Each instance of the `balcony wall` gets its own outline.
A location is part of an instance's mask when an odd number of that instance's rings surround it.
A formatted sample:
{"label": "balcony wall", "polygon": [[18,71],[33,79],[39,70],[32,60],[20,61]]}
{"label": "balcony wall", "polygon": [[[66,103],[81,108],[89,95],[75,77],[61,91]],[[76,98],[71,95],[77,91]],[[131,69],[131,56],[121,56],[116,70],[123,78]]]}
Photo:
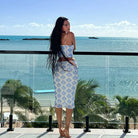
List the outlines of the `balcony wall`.
{"label": "balcony wall", "polygon": [[[79,80],[83,80],[87,83],[91,79],[91,85],[97,84],[99,87],[94,88],[91,92],[91,96],[86,103],[80,101],[80,106],[78,102],[75,103],[76,108],[75,108],[72,116],[72,120],[71,127],[83,127],[85,123],[85,116],[89,115],[91,127],[97,127],[106,128],[110,127],[117,128],[122,128],[124,123],[123,116],[117,112],[119,102],[115,96],[119,95],[123,99],[124,96],[128,96],[128,98],[134,98],[138,100],[138,93],[137,95],[138,87],[138,78],[137,80],[138,72],[138,56],[125,56],[117,55],[119,56],[111,55],[79,55],[74,55],[78,65]],[[43,113],[43,115],[47,117],[38,120],[39,123],[44,123],[48,121],[48,115],[53,114],[53,121],[56,125],[56,116],[54,110],[54,103],[55,101],[53,80],[51,70],[46,69],[46,64],[47,54],[6,54],[2,53],[4,54],[0,54],[0,72],[1,104],[1,108],[4,118],[0,120],[3,122],[4,120],[4,126],[7,127],[8,125],[8,118],[10,111],[10,106],[13,105],[13,115],[14,123],[15,127],[27,126],[25,122],[33,121],[37,122],[36,118],[41,115],[40,113],[36,114],[33,113],[38,107],[34,101],[34,99],[38,102]],[[32,102],[28,100],[23,105],[29,105],[24,107],[20,105],[20,100],[15,100],[18,96],[22,95],[24,90],[20,90],[20,95],[16,95],[16,89],[12,88],[13,84],[5,85],[9,88],[2,93],[2,89],[7,81],[12,79],[15,80],[20,80],[21,84],[27,86],[29,92],[26,92],[29,96],[34,98]],[[82,96],[82,101],[88,97],[87,92],[83,90],[83,93],[75,92]],[[63,121],[65,124],[65,108],[63,108]],[[130,121],[130,125],[133,129],[133,119],[131,116]],[[129,111],[133,108],[128,109],[124,104],[124,108]],[[136,118],[137,118],[137,114],[134,114]],[[80,125],[75,125],[78,123]],[[134,105],[132,102],[132,106]],[[43,122],[39,122],[40,120]],[[136,122],[137,125],[137,119]]]}

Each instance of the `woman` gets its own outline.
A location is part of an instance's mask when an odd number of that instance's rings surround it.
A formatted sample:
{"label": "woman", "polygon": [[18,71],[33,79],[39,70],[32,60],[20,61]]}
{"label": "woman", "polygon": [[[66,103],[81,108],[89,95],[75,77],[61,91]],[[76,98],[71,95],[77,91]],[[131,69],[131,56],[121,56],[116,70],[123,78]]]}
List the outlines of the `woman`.
{"label": "woman", "polygon": [[[51,54],[49,54],[47,62],[52,70],[53,80],[54,80],[55,94],[55,104],[56,112],[58,123],[60,135],[62,137],[70,138],[71,137],[69,134],[69,128],[73,110],[74,106],[74,101],[76,88],[78,80],[78,68],[77,63],[76,63],[74,58],[73,57],[73,53],[76,48],[75,41],[74,33],[70,32],[70,24],[67,18],[63,17],[59,17],[56,22],[55,26],[52,32],[50,40],[50,48]],[[62,129],[62,108],[66,107],[66,124],[65,129]]]}

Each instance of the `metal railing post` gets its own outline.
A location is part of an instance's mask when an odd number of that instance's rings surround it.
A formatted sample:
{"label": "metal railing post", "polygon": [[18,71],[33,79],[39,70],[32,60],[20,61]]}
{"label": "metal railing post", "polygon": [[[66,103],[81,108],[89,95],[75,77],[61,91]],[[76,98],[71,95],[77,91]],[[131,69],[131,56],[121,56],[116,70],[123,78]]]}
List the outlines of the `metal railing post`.
{"label": "metal railing post", "polygon": [[47,129],[48,133],[49,131],[53,131],[52,126],[52,115],[49,115],[49,128]]}
{"label": "metal railing post", "polygon": [[91,132],[89,129],[89,116],[86,116],[86,130],[85,128],[84,132]]}
{"label": "metal railing post", "polygon": [[125,127],[123,131],[125,133],[130,133],[129,128],[129,117],[126,117],[125,120]]}
{"label": "metal railing post", "polygon": [[13,119],[13,115],[10,114],[9,117],[9,129],[8,127],[7,131],[14,131],[14,129],[12,127]]}

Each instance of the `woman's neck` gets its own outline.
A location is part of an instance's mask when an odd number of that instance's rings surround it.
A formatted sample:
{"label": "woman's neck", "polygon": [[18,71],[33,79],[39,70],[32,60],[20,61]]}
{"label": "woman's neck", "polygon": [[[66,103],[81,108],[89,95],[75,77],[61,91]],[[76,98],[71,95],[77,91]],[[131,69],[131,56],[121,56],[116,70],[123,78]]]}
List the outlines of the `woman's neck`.
{"label": "woman's neck", "polygon": [[69,32],[63,31],[62,30],[62,34],[67,34]]}

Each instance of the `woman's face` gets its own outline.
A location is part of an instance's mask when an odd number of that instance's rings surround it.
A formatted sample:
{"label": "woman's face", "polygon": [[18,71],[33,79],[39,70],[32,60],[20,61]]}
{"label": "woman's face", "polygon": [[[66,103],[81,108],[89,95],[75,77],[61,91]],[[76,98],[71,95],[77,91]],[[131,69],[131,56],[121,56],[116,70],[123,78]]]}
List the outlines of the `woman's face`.
{"label": "woman's face", "polygon": [[62,31],[67,32],[71,31],[70,30],[70,24],[68,20],[67,20],[65,21],[64,22],[62,27]]}

